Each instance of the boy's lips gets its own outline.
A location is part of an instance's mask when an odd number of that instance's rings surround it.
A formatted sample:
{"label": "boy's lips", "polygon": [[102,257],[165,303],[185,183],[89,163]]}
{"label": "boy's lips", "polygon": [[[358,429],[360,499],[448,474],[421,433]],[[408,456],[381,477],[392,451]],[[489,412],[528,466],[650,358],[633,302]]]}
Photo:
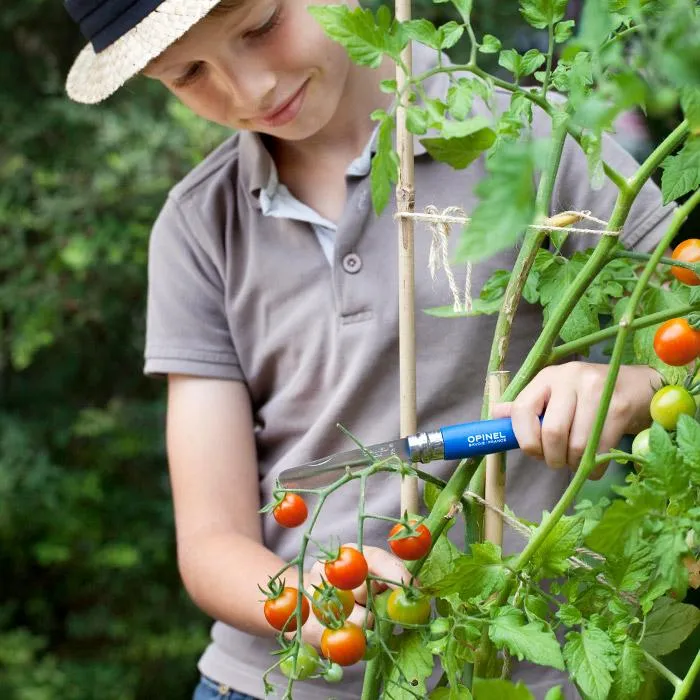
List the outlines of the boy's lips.
{"label": "boy's lips", "polygon": [[290,122],[296,117],[300,110],[305,96],[306,88],[308,84],[308,79],[295,94],[282,104],[258,119],[259,122],[269,127],[280,127]]}

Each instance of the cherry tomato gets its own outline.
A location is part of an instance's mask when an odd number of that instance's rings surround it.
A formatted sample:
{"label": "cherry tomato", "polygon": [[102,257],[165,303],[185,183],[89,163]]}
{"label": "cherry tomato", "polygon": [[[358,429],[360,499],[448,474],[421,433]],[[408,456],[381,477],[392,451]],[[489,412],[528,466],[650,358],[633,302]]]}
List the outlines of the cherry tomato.
{"label": "cherry tomato", "polygon": [[[398,533],[406,531],[406,527],[400,523],[396,523],[390,531],[388,542],[395,555],[404,560],[416,560],[420,559],[426,555],[430,549],[432,539],[430,532],[427,527],[423,524],[418,525],[416,529],[418,534],[395,540],[390,539]],[[411,525],[416,524],[417,520],[410,520]]]}
{"label": "cherry tomato", "polygon": [[431,610],[430,601],[427,597],[419,595],[409,592],[402,588],[397,588],[392,591],[387,602],[387,613],[390,619],[399,624],[417,625],[421,625],[426,623],[430,617]]}
{"label": "cherry tomato", "polygon": [[273,510],[273,515],[276,521],[282,526],[288,528],[293,528],[299,526],[306,520],[308,513],[308,509],[303,498],[297,494],[291,493],[286,493],[283,499]]}
{"label": "cherry tomato", "polygon": [[342,667],[336,663],[332,663],[323,675],[324,680],[329,683],[338,683],[342,681],[344,673]]}
{"label": "cherry tomato", "polygon": [[696,408],[695,400],[688,390],[682,386],[676,385],[668,385],[659,389],[652,398],[650,406],[650,412],[652,419],[660,424],[667,430],[675,430],[680,414],[686,414],[692,417],[695,414]]}
{"label": "cherry tomato", "polygon": [[[264,604],[264,615],[269,624],[276,629],[291,632],[297,630],[296,612],[297,602],[299,593],[297,589],[293,587],[284,587],[279,594],[275,597],[267,599]],[[301,610],[302,624],[307,621],[310,611],[309,603],[306,597],[302,597]]]}
{"label": "cherry tomato", "polygon": [[280,664],[280,671],[287,677],[296,680],[303,680],[308,678],[318,671],[320,663],[320,658],[315,648],[310,644],[306,643],[302,643],[299,647],[296,659],[296,669],[294,665],[294,654],[291,652],[284,657]]}
{"label": "cherry tomato", "polygon": [[[649,443],[650,433],[650,429],[647,428],[638,433],[633,440],[631,450],[633,456],[644,460],[650,453],[650,447]],[[635,468],[639,467],[635,462]]]}
{"label": "cherry tomato", "polygon": [[700,354],[700,332],[691,327],[687,320],[683,318],[677,318],[664,322],[657,330],[654,337],[654,349],[657,355],[664,363],[674,366],[681,366],[693,362]]}
{"label": "cherry tomato", "polygon": [[329,585],[325,585],[320,587],[314,592],[313,597],[312,609],[314,614],[321,624],[328,627],[345,621],[352,611],[355,604],[355,600],[352,591],[348,590],[342,590]]}
{"label": "cherry tomato", "polygon": [[341,546],[337,558],[326,562],[324,569],[327,580],[334,586],[342,590],[351,590],[361,585],[365,580],[368,574],[368,566],[365,557],[359,550],[346,546]]}
{"label": "cherry tomato", "polygon": [[[693,239],[688,239],[680,243],[674,250],[672,254],[672,259],[684,262],[693,263],[700,262],[700,239],[695,238]],[[678,267],[671,267],[671,272],[676,279],[685,284],[692,286],[700,285],[700,278],[692,271],[686,268]]]}
{"label": "cherry tomato", "polygon": [[353,665],[363,658],[366,648],[366,641],[362,629],[353,623],[347,622],[341,628],[337,629],[326,628],[322,633],[321,642],[321,649],[324,656],[333,662],[343,666]]}

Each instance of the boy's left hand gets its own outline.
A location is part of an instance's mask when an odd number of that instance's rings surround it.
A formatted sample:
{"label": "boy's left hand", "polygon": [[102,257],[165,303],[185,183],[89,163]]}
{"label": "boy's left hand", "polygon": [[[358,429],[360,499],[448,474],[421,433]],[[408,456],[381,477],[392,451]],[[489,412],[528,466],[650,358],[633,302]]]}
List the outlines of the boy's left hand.
{"label": "boy's left hand", "polygon": [[[540,371],[513,402],[495,404],[492,413],[494,418],[511,416],[514,431],[521,449],[527,454],[545,461],[552,468],[577,468],[590,437],[609,367],[608,365],[579,362],[570,362],[565,364],[550,366]],[[617,446],[623,435],[636,433],[650,425],[649,404],[654,393],[663,380],[657,371],[645,365],[623,365],[620,370],[597,452],[604,453]],[[604,466],[594,471],[590,478],[600,478],[605,471]],[[545,415],[541,425],[539,415]]]}

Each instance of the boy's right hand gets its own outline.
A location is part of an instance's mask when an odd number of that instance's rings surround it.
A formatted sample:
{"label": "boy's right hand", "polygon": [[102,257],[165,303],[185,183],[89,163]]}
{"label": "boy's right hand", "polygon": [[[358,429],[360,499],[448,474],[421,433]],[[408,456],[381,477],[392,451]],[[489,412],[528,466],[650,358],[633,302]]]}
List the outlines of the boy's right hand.
{"label": "boy's right hand", "polygon": [[[408,584],[412,578],[402,561],[387,551],[378,547],[364,546],[363,553],[367,562],[370,574],[392,581],[401,582]],[[347,619],[360,627],[365,626],[370,629],[373,625],[373,616],[365,607],[367,600],[367,586],[365,582],[359,587],[353,590],[356,605]],[[320,649],[321,636],[325,628],[312,612],[302,628],[302,639]],[[316,561],[310,571],[306,572],[304,579],[307,592],[313,597],[314,586],[321,586],[326,577],[324,573],[324,562]],[[377,581],[372,581],[372,594],[380,593],[388,588],[395,588],[399,586]],[[357,548],[357,544],[349,543],[341,546]],[[294,637],[294,633],[287,633],[288,638]]]}

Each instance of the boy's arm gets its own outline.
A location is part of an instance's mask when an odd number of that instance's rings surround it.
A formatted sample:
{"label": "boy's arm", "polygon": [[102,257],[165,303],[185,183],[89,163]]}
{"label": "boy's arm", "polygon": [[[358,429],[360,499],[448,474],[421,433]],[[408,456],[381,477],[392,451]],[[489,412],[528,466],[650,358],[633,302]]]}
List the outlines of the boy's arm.
{"label": "boy's arm", "polygon": [[[272,636],[276,633],[267,623],[263,614],[262,594],[259,589],[284,565],[284,561],[263,545],[261,525],[258,472],[251,405],[245,384],[241,382],[180,375],[168,375],[167,443],[174,504],[179,568],[186,589],[197,606],[214,618],[253,635]],[[410,576],[400,560],[380,548],[366,547],[364,551],[370,572],[390,580],[409,580]],[[303,628],[304,639],[318,647],[322,628],[312,614]],[[348,619],[362,626],[366,593],[364,586],[354,591],[358,604]],[[317,562],[305,578],[305,587],[320,582],[323,569]],[[283,576],[287,585],[297,586],[296,568],[290,568]]]}

